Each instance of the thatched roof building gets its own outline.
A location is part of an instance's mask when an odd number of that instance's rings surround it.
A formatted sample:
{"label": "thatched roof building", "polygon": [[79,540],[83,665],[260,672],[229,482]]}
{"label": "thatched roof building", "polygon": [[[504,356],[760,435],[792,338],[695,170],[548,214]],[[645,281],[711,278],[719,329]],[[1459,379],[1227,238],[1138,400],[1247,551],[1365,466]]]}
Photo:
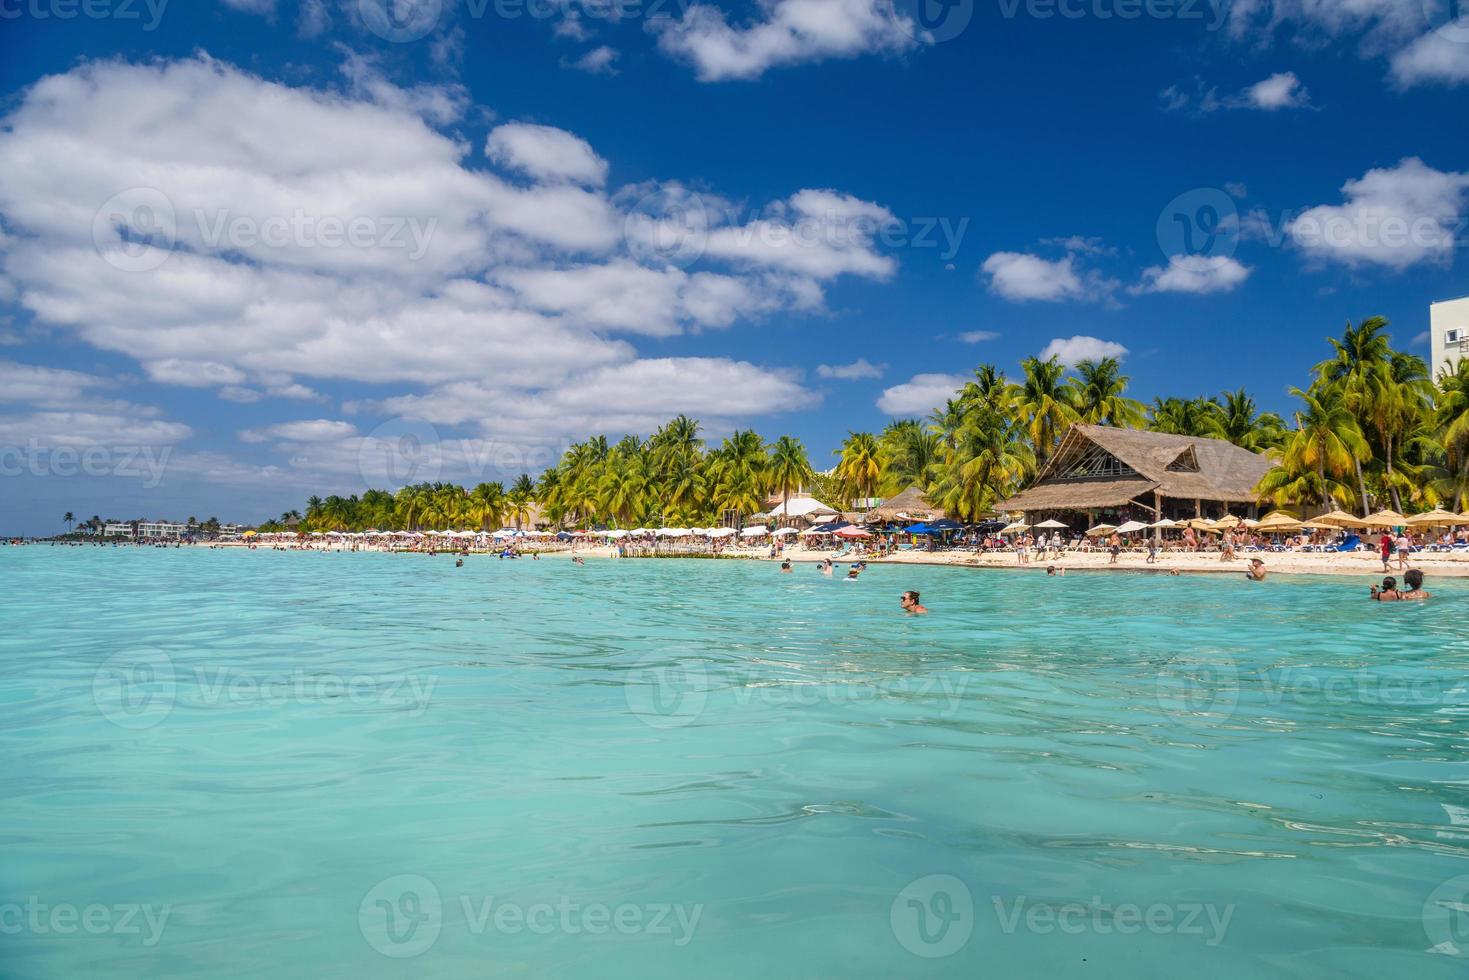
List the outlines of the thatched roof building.
{"label": "thatched roof building", "polygon": [[1199,512],[1204,503],[1256,504],[1255,486],[1272,465],[1268,458],[1222,440],[1075,423],[1029,488],[997,506],[1002,511],[1034,512],[1117,508],[1132,504],[1161,515],[1164,499],[1185,502],[1184,511]]}
{"label": "thatched roof building", "polygon": [[881,504],[867,512],[867,518],[888,521],[904,519],[931,520],[945,517],[944,511],[932,505],[916,485],[910,487],[893,497],[883,500]]}

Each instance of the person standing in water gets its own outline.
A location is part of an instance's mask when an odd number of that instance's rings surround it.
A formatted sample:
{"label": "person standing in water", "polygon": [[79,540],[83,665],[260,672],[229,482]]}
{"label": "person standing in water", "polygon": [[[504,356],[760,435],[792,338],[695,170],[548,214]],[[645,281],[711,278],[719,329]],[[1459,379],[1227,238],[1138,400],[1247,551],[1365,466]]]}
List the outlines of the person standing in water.
{"label": "person standing in water", "polygon": [[1408,590],[1400,594],[1401,600],[1424,600],[1430,598],[1431,594],[1423,589],[1424,573],[1418,569],[1409,569],[1403,577]]}

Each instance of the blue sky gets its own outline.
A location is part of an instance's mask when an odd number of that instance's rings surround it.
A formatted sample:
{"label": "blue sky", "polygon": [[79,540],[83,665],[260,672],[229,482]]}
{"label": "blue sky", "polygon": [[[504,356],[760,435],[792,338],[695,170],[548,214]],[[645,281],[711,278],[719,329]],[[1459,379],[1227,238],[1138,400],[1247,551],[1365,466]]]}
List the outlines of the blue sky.
{"label": "blue sky", "polygon": [[1277,411],[1346,320],[1386,315],[1398,341],[1425,356],[1428,303],[1469,293],[1463,249],[1469,212],[1469,20],[1446,0],[1235,0],[988,0],[944,6],[923,0],[769,0],[762,4],[385,0],[2,0],[0,161],[0,532],[51,533],[61,513],[258,520],[321,494],[434,477],[472,482],[544,469],[570,438],[647,430],[680,410],[701,417],[714,438],[739,425],[800,436],[819,462],[847,433],[932,409],[975,364],[991,360],[1013,374],[1030,354],[1120,355],[1138,396],[1211,394],[1243,385]]}

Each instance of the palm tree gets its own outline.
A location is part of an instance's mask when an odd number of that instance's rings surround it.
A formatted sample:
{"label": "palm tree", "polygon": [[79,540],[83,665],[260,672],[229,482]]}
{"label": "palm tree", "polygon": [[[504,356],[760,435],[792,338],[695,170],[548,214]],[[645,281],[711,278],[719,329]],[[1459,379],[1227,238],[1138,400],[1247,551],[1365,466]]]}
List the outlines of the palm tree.
{"label": "palm tree", "polygon": [[943,444],[939,431],[914,418],[892,421],[884,430],[879,440],[881,449],[888,466],[883,494],[898,493],[910,486],[918,485],[922,490],[928,487],[932,467],[943,457]]}
{"label": "palm tree", "polygon": [[1054,449],[1063,430],[1079,417],[1072,403],[1074,388],[1062,382],[1065,370],[1055,356],[1043,361],[1033,356],[1021,362],[1024,378],[1016,392],[1014,410],[1025,419],[1026,432],[1034,449],[1037,465],[1042,465]]}
{"label": "palm tree", "polygon": [[1212,413],[1212,435],[1254,452],[1262,452],[1280,445],[1285,437],[1285,422],[1279,415],[1269,412],[1258,412],[1255,400],[1242,388],[1235,391],[1222,393],[1214,402],[1218,409]]}
{"label": "palm tree", "polygon": [[1097,361],[1085,360],[1076,366],[1077,376],[1071,379],[1073,407],[1082,422],[1123,427],[1134,427],[1141,424],[1145,416],[1144,404],[1124,396],[1130,379],[1120,373],[1120,363],[1116,358],[1106,357]]}
{"label": "palm tree", "polygon": [[522,473],[515,481],[506,497],[517,529],[521,529],[523,521],[528,519],[530,506],[535,502],[536,492],[534,483],[528,474]]}
{"label": "palm tree", "polygon": [[70,535],[72,526],[75,520],[73,512],[67,511],[63,517],[63,522],[67,525],[68,531],[66,532]]}
{"label": "palm tree", "polygon": [[483,531],[499,528],[502,524],[507,503],[504,489],[501,483],[481,482],[469,493],[468,514],[479,526]]}
{"label": "palm tree", "polygon": [[850,432],[841,448],[833,453],[840,457],[835,474],[852,492],[854,496],[861,498],[871,498],[882,481],[886,465],[886,461],[877,438],[871,433]]}
{"label": "palm tree", "polygon": [[787,435],[781,435],[770,448],[767,471],[769,489],[782,494],[782,511],[788,515],[789,496],[809,483],[812,471],[805,447],[800,440]]}
{"label": "palm tree", "polygon": [[1187,399],[1175,397],[1155,399],[1149,410],[1146,424],[1150,431],[1179,435],[1202,437],[1212,437],[1218,433],[1218,403],[1202,398]]}
{"label": "palm tree", "polygon": [[[1290,393],[1303,401],[1304,407],[1295,414],[1297,428],[1275,454],[1278,463],[1260,483],[1260,494],[1282,503],[1312,499],[1324,505],[1333,499],[1343,503],[1341,478],[1351,473],[1370,450],[1354,416],[1337,387],[1318,384],[1307,392],[1294,387]],[[1363,498],[1364,515],[1369,501]]]}
{"label": "palm tree", "polygon": [[1459,362],[1454,373],[1443,372],[1440,377],[1435,419],[1438,426],[1438,442],[1445,452],[1446,473],[1442,484],[1445,495],[1453,498],[1455,511],[1461,513],[1469,496],[1469,358]]}

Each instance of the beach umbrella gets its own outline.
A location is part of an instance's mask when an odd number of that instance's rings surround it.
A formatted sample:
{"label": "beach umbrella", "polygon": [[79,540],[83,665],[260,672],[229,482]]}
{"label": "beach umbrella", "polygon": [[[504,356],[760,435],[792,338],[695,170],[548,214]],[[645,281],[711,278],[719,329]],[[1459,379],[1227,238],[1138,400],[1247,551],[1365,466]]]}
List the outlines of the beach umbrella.
{"label": "beach umbrella", "polygon": [[1106,534],[1118,529],[1115,526],[1103,523],[1096,526],[1084,532],[1088,536],[1098,536]]}
{"label": "beach umbrella", "polygon": [[743,538],[754,538],[766,536],[770,532],[763,526],[756,526],[748,527],[741,530],[740,535]]}
{"label": "beach umbrella", "polygon": [[1250,519],[1243,519],[1239,522],[1239,526],[1249,529],[1256,529],[1260,526],[1260,522]]}
{"label": "beach umbrella", "polygon": [[1053,519],[1051,519],[1035,525],[1035,529],[1066,529],[1068,525]]}
{"label": "beach umbrella", "polygon": [[1367,526],[1365,521],[1341,510],[1337,509],[1325,514],[1314,518],[1311,520],[1334,527],[1342,527],[1361,528]]}
{"label": "beach umbrella", "polygon": [[1129,534],[1148,529],[1148,525],[1142,523],[1134,520],[1131,520],[1116,528],[1116,532],[1120,534]]}
{"label": "beach umbrella", "polygon": [[1164,518],[1147,526],[1153,529],[1165,529],[1180,526],[1178,523],[1170,519]]}
{"label": "beach umbrella", "polygon": [[1021,531],[1028,530],[1030,526],[1022,521],[1016,521],[1001,529],[999,533],[1003,535],[1020,532]]}
{"label": "beach umbrella", "polygon": [[1220,529],[1229,528],[1237,526],[1241,523],[1241,519],[1233,515],[1226,514],[1225,516],[1213,522],[1212,529]]}
{"label": "beach umbrella", "polygon": [[1461,516],[1437,507],[1431,511],[1409,517],[1406,524],[1411,527],[1439,527],[1452,526],[1460,523],[1464,520]]}
{"label": "beach umbrella", "polygon": [[1367,528],[1395,527],[1404,525],[1407,520],[1405,516],[1389,509],[1384,509],[1368,516],[1362,521]]}
{"label": "beach umbrella", "polygon": [[1275,511],[1268,515],[1258,523],[1258,530],[1268,533],[1277,533],[1294,532],[1300,530],[1304,525],[1294,517],[1282,511]]}
{"label": "beach umbrella", "polygon": [[605,536],[609,539],[618,540],[628,536],[629,531],[620,529],[607,532]]}
{"label": "beach umbrella", "polygon": [[800,534],[795,528],[787,527],[783,527],[776,530],[771,533],[773,537],[781,537]]}
{"label": "beach umbrella", "polygon": [[871,533],[862,528],[854,525],[849,525],[839,529],[833,533],[843,538],[856,539],[871,537]]}
{"label": "beach umbrella", "polygon": [[707,536],[711,538],[727,538],[733,536],[737,533],[735,529],[727,527],[720,527],[708,531]]}

